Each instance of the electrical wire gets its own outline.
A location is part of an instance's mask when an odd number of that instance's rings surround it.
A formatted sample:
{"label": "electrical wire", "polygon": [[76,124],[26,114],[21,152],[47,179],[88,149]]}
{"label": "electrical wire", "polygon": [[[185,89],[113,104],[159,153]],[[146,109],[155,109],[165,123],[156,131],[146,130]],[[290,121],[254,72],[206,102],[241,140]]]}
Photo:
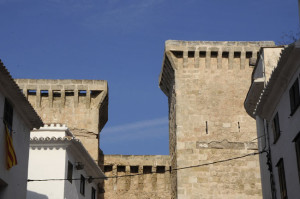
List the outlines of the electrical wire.
{"label": "electrical wire", "polygon": [[[266,152],[267,151],[263,151],[259,152],[251,153],[245,155],[234,157],[222,160],[212,162],[196,165],[184,167],[165,170],[165,172],[170,172],[174,171],[187,169],[205,166],[221,163],[222,163],[235,160],[240,159],[247,157],[261,154]],[[107,179],[118,178],[129,177],[145,175],[156,174],[162,174],[158,172],[152,172],[150,173],[141,173],[125,175],[117,176],[119,175],[114,176],[102,177],[87,177],[86,179],[90,180],[103,179]],[[69,179],[65,178],[67,179],[28,179],[27,182],[33,182],[37,181],[39,182],[46,181],[53,181],[72,180],[82,180],[79,178]]]}

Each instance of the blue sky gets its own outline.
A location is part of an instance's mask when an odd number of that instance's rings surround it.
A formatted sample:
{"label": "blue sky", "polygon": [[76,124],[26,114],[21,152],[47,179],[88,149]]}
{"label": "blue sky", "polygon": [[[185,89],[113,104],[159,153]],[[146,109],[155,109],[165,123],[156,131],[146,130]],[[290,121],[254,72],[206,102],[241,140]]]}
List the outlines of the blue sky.
{"label": "blue sky", "polygon": [[109,121],[101,132],[100,139],[101,148],[105,154],[168,154],[168,109],[167,98],[158,87],[158,79],[161,68],[165,41],[169,39],[180,40],[244,41],[271,40],[278,42],[283,41],[282,36],[290,31],[295,32],[299,29],[297,0],[186,0],[47,0],[0,0],[0,57],[14,78],[84,79],[96,79],[107,80],[109,85]]}

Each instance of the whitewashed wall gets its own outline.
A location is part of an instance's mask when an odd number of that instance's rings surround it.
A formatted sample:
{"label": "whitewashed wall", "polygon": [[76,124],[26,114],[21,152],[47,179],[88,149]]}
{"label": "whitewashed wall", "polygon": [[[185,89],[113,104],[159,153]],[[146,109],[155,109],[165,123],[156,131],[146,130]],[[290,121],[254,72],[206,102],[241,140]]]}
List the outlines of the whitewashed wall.
{"label": "whitewashed wall", "polygon": [[28,169],[28,161],[29,147],[30,131],[28,127],[27,127],[20,117],[15,108],[13,112],[13,143],[15,150],[17,158],[18,164],[14,166],[9,170],[6,169],[6,143],[3,119],[5,98],[1,90],[0,93],[0,178],[9,185],[1,188],[0,189],[0,198],[7,199],[21,198],[25,198],[26,194],[27,179]]}
{"label": "whitewashed wall", "polygon": [[[48,148],[40,148],[30,149],[29,166],[29,170],[28,179],[63,179],[65,176],[65,161],[66,157],[65,153],[65,149],[61,148],[57,148],[53,147],[52,149]],[[34,197],[35,193],[45,195],[50,199],[63,198],[64,192],[64,181],[50,181],[40,182],[28,182],[27,190],[28,189],[27,195],[27,199],[41,199],[38,197]]]}
{"label": "whitewashed wall", "polygon": [[[73,179],[80,179],[81,173],[84,177],[88,177],[87,176],[84,170],[75,170],[75,162],[79,161],[76,160],[72,154],[71,155],[72,151],[66,150],[66,147],[71,147],[67,145],[64,147],[41,147],[39,148],[31,147],[30,151],[29,166],[29,179],[67,179],[68,161],[69,161],[74,165],[73,172]],[[68,180],[58,181],[34,182],[29,182],[28,185],[27,199],[42,199],[46,198],[53,199],[76,199],[91,198],[91,193],[92,185],[97,191],[95,182],[88,183],[86,178],[85,190],[85,194],[84,196],[80,194],[80,180],[73,180],[71,184]]]}
{"label": "whitewashed wall", "polygon": [[[299,78],[300,71],[300,67],[298,67],[298,70],[289,83],[288,88],[283,94],[279,103],[274,111],[273,118],[278,111],[279,117],[279,121],[281,134],[279,138],[275,144],[273,144],[274,138],[273,136],[271,122],[268,129],[270,137],[271,152],[273,169],[274,173],[277,195],[280,199],[280,191],[278,174],[276,165],[281,157],[283,158],[287,188],[287,193],[289,198],[299,198],[300,195],[299,182],[297,163],[295,144],[293,141],[294,139],[300,131],[300,106],[292,116],[290,116],[290,105],[289,90],[295,81],[297,77]],[[300,81],[300,79],[297,80]]]}

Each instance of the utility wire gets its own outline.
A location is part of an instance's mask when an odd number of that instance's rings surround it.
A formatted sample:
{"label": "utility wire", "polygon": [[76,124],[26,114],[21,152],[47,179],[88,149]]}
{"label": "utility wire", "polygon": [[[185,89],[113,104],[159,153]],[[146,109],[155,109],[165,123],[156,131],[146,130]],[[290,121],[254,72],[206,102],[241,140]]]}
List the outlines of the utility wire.
{"label": "utility wire", "polygon": [[[222,163],[234,160],[241,159],[247,157],[256,155],[261,154],[266,152],[267,151],[262,151],[260,152],[250,153],[245,155],[234,157],[227,159],[212,162],[196,165],[190,166],[165,170],[165,172],[169,172],[173,171],[182,170],[186,169],[199,167],[211,165],[215,164]],[[145,175],[161,173],[157,172],[152,172],[150,173],[141,173],[125,175],[117,176],[99,177],[87,177],[86,179],[90,180],[99,179],[109,179],[116,178],[129,177]],[[72,180],[82,180],[79,178],[75,178],[73,179],[28,179],[27,182],[32,182],[37,181],[41,182],[42,181],[53,181]]]}

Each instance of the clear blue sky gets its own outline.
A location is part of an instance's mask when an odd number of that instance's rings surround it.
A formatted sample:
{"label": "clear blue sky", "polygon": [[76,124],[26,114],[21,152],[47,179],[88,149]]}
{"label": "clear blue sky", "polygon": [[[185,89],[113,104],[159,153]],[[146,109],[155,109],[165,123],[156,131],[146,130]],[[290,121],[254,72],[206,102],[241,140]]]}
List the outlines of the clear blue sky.
{"label": "clear blue sky", "polygon": [[239,41],[273,40],[277,42],[282,41],[282,36],[291,31],[296,32],[299,26],[297,0],[171,0],[4,0],[0,0],[0,57],[14,78],[84,79],[94,79],[107,80],[109,85],[109,120],[100,135],[101,147],[105,154],[168,154],[168,109],[167,98],[158,87],[158,79],[161,68],[165,41],[169,39],[178,40],[205,40],[220,41],[224,40]]}

